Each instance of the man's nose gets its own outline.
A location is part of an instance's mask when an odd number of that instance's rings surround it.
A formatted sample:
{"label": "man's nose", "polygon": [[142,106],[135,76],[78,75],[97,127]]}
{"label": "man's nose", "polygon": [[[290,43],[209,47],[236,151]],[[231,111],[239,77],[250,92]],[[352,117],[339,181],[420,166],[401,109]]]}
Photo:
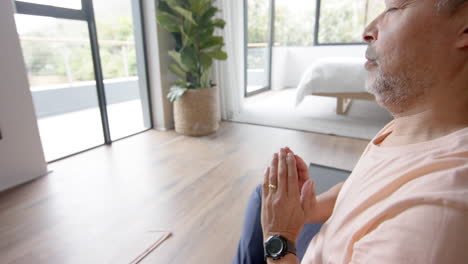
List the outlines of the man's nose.
{"label": "man's nose", "polygon": [[378,30],[376,20],[373,20],[365,29],[363,35],[363,40],[368,43],[370,44],[378,39]]}

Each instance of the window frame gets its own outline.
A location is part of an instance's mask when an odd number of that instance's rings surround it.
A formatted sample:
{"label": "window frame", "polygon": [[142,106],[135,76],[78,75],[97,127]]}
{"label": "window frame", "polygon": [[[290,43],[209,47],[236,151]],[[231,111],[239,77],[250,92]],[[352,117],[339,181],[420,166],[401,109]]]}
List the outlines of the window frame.
{"label": "window frame", "polygon": [[[363,41],[361,42],[336,42],[328,43],[330,42],[321,43],[319,40],[320,20],[321,10],[322,4],[321,6],[322,0],[316,0],[316,12],[315,16],[316,22],[315,21],[314,40],[314,46],[345,46],[350,45],[354,46],[363,45],[367,45],[367,43]],[[368,16],[368,13],[364,15]]]}

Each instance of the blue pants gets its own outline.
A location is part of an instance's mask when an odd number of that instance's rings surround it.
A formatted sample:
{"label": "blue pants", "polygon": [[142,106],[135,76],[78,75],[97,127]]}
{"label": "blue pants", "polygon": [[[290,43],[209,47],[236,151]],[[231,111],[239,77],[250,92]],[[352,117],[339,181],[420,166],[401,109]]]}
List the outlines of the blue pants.
{"label": "blue pants", "polygon": [[[235,257],[234,256],[233,264],[266,264],[264,259],[263,240],[263,234],[261,224],[261,207],[262,185],[258,185],[252,194],[249,200],[244,220],[243,228]],[[305,224],[296,244],[298,258],[301,261],[310,242],[314,236],[314,235],[318,233],[322,225],[321,223],[314,223],[312,224]]]}

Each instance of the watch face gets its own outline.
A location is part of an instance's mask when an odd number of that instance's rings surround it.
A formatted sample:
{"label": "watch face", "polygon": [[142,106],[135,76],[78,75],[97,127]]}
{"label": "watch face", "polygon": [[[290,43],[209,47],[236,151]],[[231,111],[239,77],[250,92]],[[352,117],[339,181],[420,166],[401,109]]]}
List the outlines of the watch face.
{"label": "watch face", "polygon": [[267,252],[271,254],[273,256],[280,254],[283,250],[284,244],[283,246],[283,241],[279,238],[272,238],[267,244],[266,248]]}

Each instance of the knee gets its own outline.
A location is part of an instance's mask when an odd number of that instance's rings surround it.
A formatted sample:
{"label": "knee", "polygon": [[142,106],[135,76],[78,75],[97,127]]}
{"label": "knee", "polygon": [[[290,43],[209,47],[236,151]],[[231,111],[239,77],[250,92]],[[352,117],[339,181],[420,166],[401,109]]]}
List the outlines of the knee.
{"label": "knee", "polygon": [[262,185],[259,185],[255,187],[255,188],[252,192],[249,198],[248,204],[247,206],[247,210],[258,210],[256,209],[251,209],[254,208],[258,208],[261,206],[262,200]]}
{"label": "knee", "polygon": [[258,184],[255,189],[255,192],[260,195],[261,198],[263,188],[263,184]]}
{"label": "knee", "polygon": [[262,194],[263,185],[262,184],[258,184],[255,189],[253,194],[259,199],[261,200]]}

